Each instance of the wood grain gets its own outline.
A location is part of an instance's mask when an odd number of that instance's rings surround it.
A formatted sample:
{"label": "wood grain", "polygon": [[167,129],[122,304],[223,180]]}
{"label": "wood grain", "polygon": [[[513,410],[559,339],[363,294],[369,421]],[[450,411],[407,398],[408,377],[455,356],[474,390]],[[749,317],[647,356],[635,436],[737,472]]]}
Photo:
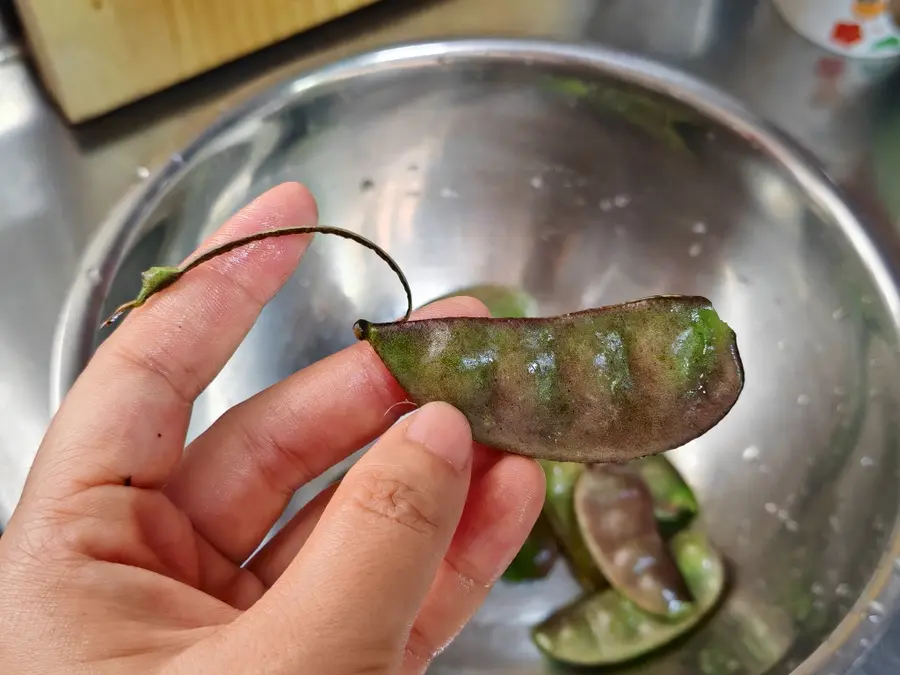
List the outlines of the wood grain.
{"label": "wood grain", "polygon": [[69,121],[76,122],[86,120],[305,30],[370,4],[378,0],[15,0],[36,65],[47,88]]}

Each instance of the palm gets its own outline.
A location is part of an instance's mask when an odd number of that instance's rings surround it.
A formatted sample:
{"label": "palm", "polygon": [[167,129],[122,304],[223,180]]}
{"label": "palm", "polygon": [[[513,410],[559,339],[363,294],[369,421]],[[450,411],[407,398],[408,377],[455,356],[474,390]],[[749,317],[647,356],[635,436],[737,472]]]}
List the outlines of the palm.
{"label": "palm", "polygon": [[167,577],[183,585],[183,596],[193,603],[197,602],[198,594],[194,591],[200,591],[218,604],[222,602],[241,609],[251,606],[263,593],[263,585],[253,572],[230,560],[217,550],[196,531],[189,515],[173,503],[163,492],[139,490],[122,486],[130,519],[125,527],[134,533],[129,547],[122,551],[122,562],[155,574],[154,578]]}

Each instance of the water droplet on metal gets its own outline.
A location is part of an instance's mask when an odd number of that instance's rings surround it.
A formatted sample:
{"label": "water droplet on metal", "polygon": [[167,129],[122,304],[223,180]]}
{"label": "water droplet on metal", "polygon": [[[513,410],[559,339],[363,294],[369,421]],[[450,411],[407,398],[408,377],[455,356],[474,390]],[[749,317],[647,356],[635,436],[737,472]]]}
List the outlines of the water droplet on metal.
{"label": "water droplet on metal", "polygon": [[91,267],[86,272],[86,276],[89,281],[93,284],[97,284],[101,282],[102,278],[100,271],[96,268]]}
{"label": "water droplet on metal", "polygon": [[839,308],[834,310],[832,314],[832,318],[836,321],[841,321],[846,316],[846,312],[843,308]]}
{"label": "water droplet on metal", "polygon": [[147,167],[143,166],[139,166],[136,170],[136,174],[138,178],[142,180],[146,180],[150,175],[150,171]]}
{"label": "water droplet on metal", "polygon": [[868,604],[868,622],[875,624],[879,623],[885,617],[885,608],[879,601],[873,601]]}
{"label": "water droplet on metal", "polygon": [[800,394],[797,398],[797,404],[800,406],[804,406],[808,405],[810,401],[810,397],[806,394]]}
{"label": "water droplet on metal", "polygon": [[456,198],[460,195],[455,191],[446,187],[445,187],[440,190],[440,195],[442,198],[449,199]]}
{"label": "water droplet on metal", "polygon": [[785,351],[786,347],[786,343],[782,340],[779,340],[776,345],[778,350],[781,351]]}
{"label": "water droplet on metal", "polygon": [[864,294],[861,297],[861,301],[862,303],[867,305],[872,304],[873,300],[871,296]]}
{"label": "water droplet on metal", "polygon": [[361,181],[360,186],[360,190],[364,192],[371,191],[374,187],[374,181],[370,179],[366,178]]}
{"label": "water droplet on metal", "polygon": [[758,447],[754,445],[750,445],[743,451],[742,456],[744,460],[749,462],[754,461],[759,458],[760,452]]}
{"label": "water droplet on metal", "polygon": [[688,252],[691,257],[697,257],[701,254],[702,250],[702,245],[699,243],[694,243],[689,247]]}
{"label": "water droplet on metal", "polygon": [[574,200],[574,204],[579,207],[583,207],[586,203],[586,201],[583,197],[579,196],[576,196]]}
{"label": "water droplet on metal", "polygon": [[841,529],[840,524],[839,518],[835,515],[831,515],[828,520],[830,528],[836,533],[839,533]]}
{"label": "water droplet on metal", "polygon": [[619,237],[624,237],[626,233],[626,229],[621,225],[615,225],[614,230],[615,234]]}
{"label": "water droplet on metal", "polygon": [[846,392],[845,388],[839,385],[837,385],[833,388],[833,392],[835,395],[842,396],[846,394]]}
{"label": "water droplet on metal", "polygon": [[599,203],[599,207],[601,211],[607,212],[611,210],[613,206],[612,202],[607,199],[602,199]]}
{"label": "water droplet on metal", "polygon": [[860,466],[864,468],[870,468],[874,466],[875,462],[873,458],[868,456],[865,456],[860,459]]}
{"label": "water droplet on metal", "polygon": [[817,596],[821,596],[824,592],[824,586],[820,583],[813,583],[811,587],[811,592]]}
{"label": "water droplet on metal", "polygon": [[778,519],[782,521],[783,522],[788,520],[789,518],[789,514],[787,510],[783,508],[780,508],[777,513]]}
{"label": "water droplet on metal", "polygon": [[691,229],[693,233],[701,235],[707,233],[707,227],[705,223],[701,221],[697,221],[693,224]]}
{"label": "water droplet on metal", "polygon": [[534,189],[541,189],[544,184],[543,176],[538,175],[531,178],[531,184]]}
{"label": "water droplet on metal", "polygon": [[631,200],[629,196],[624,194],[619,194],[614,197],[613,202],[616,207],[621,208],[628,206]]}
{"label": "water droplet on metal", "polygon": [[771,502],[769,502],[765,504],[765,510],[770,514],[776,514],[778,511],[778,507],[775,503]]}
{"label": "water droplet on metal", "polygon": [[799,526],[798,522],[790,518],[785,524],[785,528],[790,532],[794,533],[799,530]]}
{"label": "water droplet on metal", "polygon": [[845,598],[849,596],[851,592],[850,586],[846,583],[842,582],[835,587],[835,594],[839,597]]}

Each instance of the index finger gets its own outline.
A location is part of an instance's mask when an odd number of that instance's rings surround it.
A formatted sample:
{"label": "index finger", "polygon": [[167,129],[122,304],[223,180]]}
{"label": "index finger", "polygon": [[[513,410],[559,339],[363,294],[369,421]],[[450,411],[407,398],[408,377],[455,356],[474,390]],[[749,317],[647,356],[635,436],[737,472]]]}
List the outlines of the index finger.
{"label": "index finger", "polygon": [[[222,255],[195,269],[126,318],[122,325],[102,344],[72,388],[52,422],[36,458],[32,473],[51,480],[32,480],[35,491],[51,490],[58,498],[97,484],[126,483],[141,487],[158,487],[164,482],[181,459],[193,401],[220,371],[249,331],[264,306],[292,274],[311,238],[308,234],[256,242]],[[288,182],[266,192],[227,221],[202,247],[201,251],[257,230],[296,225],[314,225],[317,217],[316,203],[306,187]]]}

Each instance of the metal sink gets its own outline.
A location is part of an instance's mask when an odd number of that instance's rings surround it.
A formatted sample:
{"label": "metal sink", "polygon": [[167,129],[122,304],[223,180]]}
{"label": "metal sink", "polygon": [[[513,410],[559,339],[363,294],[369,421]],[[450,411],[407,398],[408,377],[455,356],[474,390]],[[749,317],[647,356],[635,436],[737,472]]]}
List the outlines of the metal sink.
{"label": "metal sink", "polygon": [[[701,294],[710,298],[737,333],[747,375],[745,391],[731,414],[710,433],[669,454],[699,496],[704,524],[734,569],[734,587],[714,619],[676,648],[641,666],[641,674],[843,674],[878,637],[894,610],[900,585],[898,412],[900,307],[897,282],[896,233],[864,225],[810,159],[732,99],[686,75],[651,62],[598,48],[541,42],[484,39],[414,44],[367,53],[284,81],[221,119],[140,188],[101,229],[85,258],[63,312],[54,350],[53,387],[57,404],[97,345],[99,319],[136,292],[140,271],[153,264],[177,263],[237,208],[276,183],[299,179],[317,195],[322,222],[356,230],[384,246],[406,271],[418,304],[467,284],[486,282],[517,286],[534,296],[543,315],[661,293]],[[375,256],[343,240],[317,237],[299,269],[195,407],[190,436],[196,436],[230,406],[355,340],[350,327],[360,315],[378,321],[402,314],[404,299],[395,279]],[[431,672],[487,675],[550,672],[528,640],[528,627],[575,592],[562,567],[550,579],[525,589],[499,584],[472,623],[438,659]],[[312,497],[319,484],[298,492],[292,511]]]}

